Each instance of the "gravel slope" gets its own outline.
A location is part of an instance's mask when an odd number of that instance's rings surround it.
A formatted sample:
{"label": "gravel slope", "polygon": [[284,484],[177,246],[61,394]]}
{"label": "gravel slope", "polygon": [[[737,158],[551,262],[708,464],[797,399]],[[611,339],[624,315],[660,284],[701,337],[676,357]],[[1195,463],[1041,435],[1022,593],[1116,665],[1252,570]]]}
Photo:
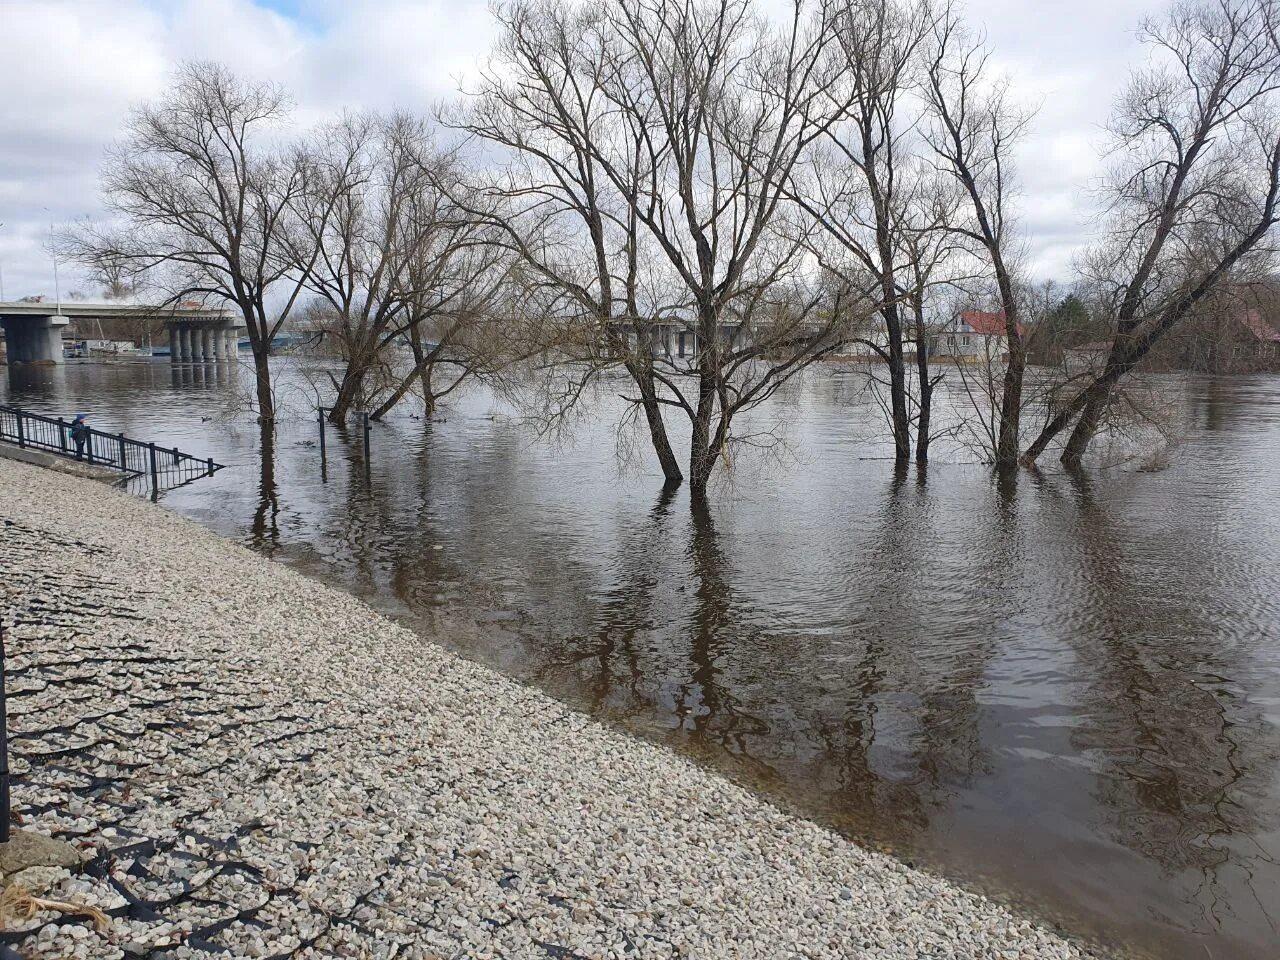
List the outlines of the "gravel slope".
{"label": "gravel slope", "polygon": [[311,956],[396,957],[1075,958],[1090,952],[981,898],[788,814],[670,752],[603,727],[543,695],[439,649],[348,597],[253,554],[157,507],[84,480],[0,460],[0,569],[9,658],[16,803],[31,829],[73,839],[94,856],[83,876],[51,870],[37,879],[50,896],[100,905],[112,918],[105,934],[83,919],[43,913],[4,937],[30,957]]}

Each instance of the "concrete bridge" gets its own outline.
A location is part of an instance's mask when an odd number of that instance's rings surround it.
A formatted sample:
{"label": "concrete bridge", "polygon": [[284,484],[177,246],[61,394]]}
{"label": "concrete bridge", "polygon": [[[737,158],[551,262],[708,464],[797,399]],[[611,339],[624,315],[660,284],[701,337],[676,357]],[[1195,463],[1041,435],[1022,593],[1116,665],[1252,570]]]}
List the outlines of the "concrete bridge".
{"label": "concrete bridge", "polygon": [[196,304],[160,307],[142,304],[64,302],[59,305],[49,301],[0,303],[0,324],[3,328],[8,363],[56,364],[63,362],[63,334],[74,320],[82,333],[94,324],[128,322],[136,324],[148,331],[163,329],[167,332],[171,362],[198,362],[236,360],[238,339],[245,326],[240,316],[224,308],[211,308]]}

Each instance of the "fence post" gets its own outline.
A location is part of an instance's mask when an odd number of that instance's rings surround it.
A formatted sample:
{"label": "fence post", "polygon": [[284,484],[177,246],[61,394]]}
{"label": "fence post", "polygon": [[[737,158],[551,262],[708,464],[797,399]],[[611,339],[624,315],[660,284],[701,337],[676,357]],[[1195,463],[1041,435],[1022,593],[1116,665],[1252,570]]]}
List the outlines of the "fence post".
{"label": "fence post", "polygon": [[366,411],[362,413],[363,423],[363,449],[366,462],[370,459],[369,443],[370,433],[370,418],[368,412]]}
{"label": "fence post", "polygon": [[11,815],[9,758],[7,726],[7,707],[4,632],[2,617],[0,617],[0,843],[7,843],[10,838],[10,821]]}
{"label": "fence post", "polygon": [[319,444],[322,461],[326,458],[325,412],[325,408],[319,406],[318,411]]}
{"label": "fence post", "polygon": [[157,449],[154,443],[148,443],[150,471],[153,489],[153,493],[158,493],[158,476]]}
{"label": "fence post", "polygon": [[117,435],[117,437],[119,446],[120,466],[123,471],[127,471],[125,435],[121,433]]}
{"label": "fence post", "polygon": [[95,430],[89,429],[86,439],[87,462],[92,466],[94,462],[93,443],[94,445]]}
{"label": "fence post", "polygon": [[57,418],[60,450],[63,454],[67,452],[66,428],[66,424],[63,418]]}
{"label": "fence post", "polygon": [[206,462],[207,464],[207,472],[206,476],[212,476],[214,472],[214,463],[212,458],[207,458]]}
{"label": "fence post", "polygon": [[18,446],[21,448],[25,448],[25,435],[23,415],[20,410],[15,416]]}

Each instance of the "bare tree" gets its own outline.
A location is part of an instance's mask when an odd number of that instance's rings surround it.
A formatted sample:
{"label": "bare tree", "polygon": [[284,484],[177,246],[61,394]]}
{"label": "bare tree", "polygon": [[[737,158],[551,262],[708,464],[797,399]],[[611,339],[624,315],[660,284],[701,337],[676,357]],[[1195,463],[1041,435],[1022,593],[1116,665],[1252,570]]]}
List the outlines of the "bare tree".
{"label": "bare tree", "polygon": [[1274,0],[1197,0],[1175,3],[1164,18],[1144,22],[1140,36],[1152,52],[1146,67],[1134,73],[1114,112],[1110,128],[1114,166],[1105,188],[1107,235],[1082,261],[1090,280],[1109,293],[1115,333],[1103,370],[1063,403],[1026,452],[1024,460],[1032,463],[1063,430],[1075,423],[1061,456],[1065,464],[1077,466],[1095,435],[1117,387],[1163,337],[1226,281],[1246,279],[1270,266],[1275,249],[1270,241],[1280,201],[1280,126],[1274,109],[1280,75],[1277,6]]}
{"label": "bare tree", "polygon": [[[949,175],[941,177],[925,155],[932,155],[921,132],[926,96],[924,53],[938,15],[929,0],[843,0],[834,14],[838,44],[831,54],[837,61],[824,84],[833,121],[823,124],[824,135],[801,166],[789,197],[816,223],[819,240],[812,248],[821,263],[853,287],[865,284],[878,310],[878,327],[855,338],[886,364],[889,401],[886,407],[898,463],[911,457],[913,424],[917,462],[926,463],[933,431],[932,402],[935,388],[944,375],[931,372],[930,347],[938,328],[938,294],[964,279],[973,267],[953,229],[962,200]],[[907,357],[914,353],[914,384]],[[873,384],[882,379],[872,371]]]}
{"label": "bare tree", "polygon": [[236,306],[247,326],[256,373],[255,389],[259,418],[269,422],[275,417],[269,362],[273,340],[294,307],[302,287],[301,273],[281,252],[281,239],[289,228],[290,207],[305,185],[306,170],[291,153],[269,142],[290,110],[288,98],[276,85],[246,82],[216,63],[194,62],[182,65],[166,98],[134,110],[124,141],[111,153],[101,178],[106,205],[119,219],[108,228],[87,227],[64,238],[70,254],[100,274],[128,278],[165,291],[169,305],[190,298],[225,300]]}
{"label": "bare tree", "polygon": [[[684,478],[669,440],[650,346],[657,339],[657,292],[644,289],[644,270],[656,251],[646,250],[635,210],[643,161],[640,136],[629,130],[601,91],[606,76],[625,55],[602,6],[533,1],[500,5],[495,11],[501,28],[492,63],[464,109],[445,114],[450,121],[499,153],[499,162],[471,202],[455,197],[475,215],[487,218],[522,265],[518,277],[528,309],[524,344],[541,349],[546,361],[540,382],[557,385],[548,391],[553,412],[571,407],[592,379],[608,368],[622,367],[636,385],[635,405],[643,411],[655,453],[668,483]],[[600,155],[607,150],[620,172],[617,184],[611,183]]]}
{"label": "bare tree", "polygon": [[[695,493],[703,492],[715,466],[731,442],[733,417],[765,400],[806,365],[837,348],[854,299],[842,288],[843,299],[824,303],[825,285],[810,283],[800,272],[807,237],[795,233],[796,221],[781,217],[788,181],[804,153],[832,119],[823,109],[835,36],[832,8],[821,4],[807,17],[797,2],[779,29],[754,18],[744,0],[692,3],[675,0],[648,0],[639,4],[611,4],[608,15],[626,53],[602,85],[606,95],[626,119],[641,146],[641,188],[630,207],[664,254],[698,335],[699,350],[686,382],[666,376],[667,403],[685,412],[692,424],[688,479]],[[604,166],[614,184],[626,183],[623,167],[606,159]]]}
{"label": "bare tree", "polygon": [[[831,29],[826,10],[808,19],[798,9],[780,32],[752,17],[746,2],[688,3],[677,0],[649,0],[638,7],[613,0],[580,6],[552,2],[511,5],[500,12],[506,28],[498,49],[500,67],[488,79],[466,128],[516,154],[499,189],[521,205],[511,222],[510,242],[528,264],[530,278],[566,309],[576,335],[557,337],[593,361],[584,377],[618,364],[629,372],[639,393],[626,399],[645,410],[655,451],[670,482],[683,477],[666,435],[662,409],[683,411],[691,423],[689,482],[701,494],[732,437],[735,415],[765,400],[807,364],[835,349],[849,300],[823,303],[827,288],[800,275],[803,242],[783,227],[783,184],[819,126],[814,120]],[[672,329],[697,341],[694,357],[669,350]],[[569,401],[581,392],[582,379],[562,394]]]}
{"label": "bare tree", "polygon": [[937,432],[933,416],[933,402],[936,388],[945,378],[945,372],[933,372],[932,345],[949,321],[943,314],[947,311],[953,289],[970,278],[965,272],[971,260],[957,245],[950,225],[956,220],[957,195],[935,179],[925,181],[913,192],[907,229],[902,231],[901,241],[909,272],[903,295],[904,310],[910,318],[911,338],[915,345],[916,463],[922,466],[927,464],[932,441],[937,436],[954,431],[949,427]]}
{"label": "bare tree", "polygon": [[1003,313],[1008,356],[1001,380],[1000,417],[992,456],[999,467],[1016,466],[1020,444],[1020,422],[1026,354],[1019,301],[1015,243],[1010,207],[1014,191],[1010,157],[1030,118],[1010,103],[1008,81],[991,76],[990,52],[982,41],[974,41],[966,32],[955,8],[948,3],[932,20],[930,43],[927,48],[926,89],[930,119],[929,140],[941,172],[952,176],[967,201],[965,213],[953,220],[949,228],[971,242],[982,259],[989,263]]}
{"label": "bare tree", "polygon": [[838,9],[835,32],[839,42],[830,55],[840,61],[825,88],[833,121],[824,125],[823,149],[811,152],[806,179],[791,196],[812,217],[828,241],[827,251],[818,250],[819,258],[852,285],[870,280],[884,328],[884,340],[868,339],[865,343],[888,365],[889,411],[896,458],[902,464],[912,456],[911,417],[905,344],[910,337],[909,319],[913,265],[908,248],[915,225],[909,222],[913,191],[920,189],[915,114],[911,100],[916,80],[917,52],[928,33],[930,13],[927,5],[913,0],[847,0]]}
{"label": "bare tree", "polygon": [[470,379],[480,379],[497,386],[505,386],[504,375],[510,365],[525,358],[514,320],[519,314],[511,282],[512,258],[486,219],[475,217],[449,197],[464,195],[466,188],[457,182],[451,161],[439,156],[432,168],[431,189],[412,198],[408,215],[417,228],[416,242],[408,246],[402,284],[403,316],[394,335],[410,349],[411,361],[407,369],[391,369],[389,388],[372,413],[374,420],[382,417],[416,386],[428,416],[435,412],[437,403]]}
{"label": "bare tree", "polygon": [[[332,378],[336,393],[328,417],[342,424],[353,405],[375,406],[374,417],[385,415],[417,382],[430,413],[441,391],[449,391],[478,368],[461,335],[484,317],[481,308],[500,278],[495,247],[485,241],[485,227],[449,201],[441,182],[454,176],[452,155],[436,147],[425,120],[400,112],[390,116],[348,115],[320,130],[308,155],[313,176],[294,206],[299,228],[290,239],[289,252],[308,289],[323,303],[326,333],[344,359],[342,376]],[[436,363],[455,365],[461,374],[446,384],[432,385],[431,370]],[[396,361],[402,346],[414,356],[407,372]]]}

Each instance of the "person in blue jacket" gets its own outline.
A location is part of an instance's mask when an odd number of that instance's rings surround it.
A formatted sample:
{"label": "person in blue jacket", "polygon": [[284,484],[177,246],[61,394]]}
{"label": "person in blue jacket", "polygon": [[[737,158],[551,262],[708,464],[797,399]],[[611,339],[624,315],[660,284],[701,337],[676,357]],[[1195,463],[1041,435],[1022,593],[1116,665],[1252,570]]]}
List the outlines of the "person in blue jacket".
{"label": "person in blue jacket", "polygon": [[70,429],[71,437],[75,445],[77,459],[82,459],[85,445],[88,441],[90,436],[90,429],[86,421],[87,414],[78,413],[72,422]]}

